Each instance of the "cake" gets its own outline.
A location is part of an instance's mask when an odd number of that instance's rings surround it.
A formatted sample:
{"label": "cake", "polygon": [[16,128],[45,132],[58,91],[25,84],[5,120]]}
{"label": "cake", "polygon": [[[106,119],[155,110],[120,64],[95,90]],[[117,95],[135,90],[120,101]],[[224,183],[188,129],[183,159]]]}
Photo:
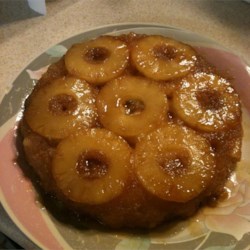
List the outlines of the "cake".
{"label": "cake", "polygon": [[19,126],[25,159],[35,173],[41,187],[45,193],[52,194],[67,208],[80,214],[94,219],[109,228],[152,228],[174,219],[186,218],[192,215],[202,206],[208,205],[223,195],[225,182],[235,168],[241,156],[242,127],[241,122],[241,103],[229,77],[224,75],[212,65],[207,62],[192,46],[168,37],[157,35],[144,35],[131,33],[118,36],[105,35],[73,45],[60,60],[51,65],[36,85],[25,103],[22,119]]}

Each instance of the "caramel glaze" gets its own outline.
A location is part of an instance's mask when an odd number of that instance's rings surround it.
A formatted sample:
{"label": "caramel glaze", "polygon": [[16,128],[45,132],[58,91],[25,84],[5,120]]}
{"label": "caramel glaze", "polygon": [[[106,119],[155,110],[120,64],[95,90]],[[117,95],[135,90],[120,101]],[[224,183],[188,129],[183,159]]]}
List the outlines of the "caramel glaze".
{"label": "caramel glaze", "polygon": [[[241,156],[241,141],[242,137],[241,116],[235,125],[219,132],[208,133],[196,130],[196,132],[206,138],[210,143],[215,154],[216,164],[215,174],[210,186],[196,198],[185,203],[180,203],[162,200],[147,192],[138,181],[132,171],[124,192],[116,198],[106,203],[98,205],[79,204],[69,200],[58,190],[56,186],[50,170],[53,156],[57,145],[59,141],[45,138],[32,131],[25,120],[25,110],[24,113],[24,119],[21,120],[19,128],[22,145],[27,163],[31,166],[32,171],[36,172],[36,178],[45,193],[56,195],[55,203],[59,201],[72,210],[80,214],[86,215],[94,218],[102,224],[107,225],[112,228],[152,228],[164,222],[177,218],[185,218],[194,214],[201,205],[210,203],[211,201],[216,203],[217,198],[223,195],[223,188],[227,179],[235,168]],[[51,65],[46,72],[38,82],[33,92],[28,98],[25,103],[25,107],[29,106],[29,101],[37,90],[55,79],[68,75],[64,62],[63,56],[59,61]],[[187,125],[175,115],[171,107],[172,94],[178,87],[178,79],[173,81],[164,81],[158,82],[164,90],[169,101],[169,111],[166,115],[168,122],[180,124],[182,127]],[[192,72],[220,73],[213,66],[209,64],[198,54],[196,64]],[[122,35],[115,38],[126,42],[129,47],[136,41],[146,35],[137,35],[132,33],[127,35]],[[124,74],[141,75],[130,62],[124,73]],[[94,87],[97,94],[101,86]],[[96,127],[101,127],[100,123],[96,122]],[[133,141],[131,147],[135,146]]]}

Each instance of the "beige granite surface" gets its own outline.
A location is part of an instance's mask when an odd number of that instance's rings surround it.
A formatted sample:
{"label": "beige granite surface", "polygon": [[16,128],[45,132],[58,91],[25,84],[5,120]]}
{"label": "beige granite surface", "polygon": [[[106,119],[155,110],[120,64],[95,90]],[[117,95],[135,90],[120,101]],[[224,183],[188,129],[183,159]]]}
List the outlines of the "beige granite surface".
{"label": "beige granite surface", "polygon": [[[230,49],[250,64],[250,4],[242,1],[232,0],[221,1],[201,0],[96,0],[47,0],[47,15],[27,18],[22,14],[22,19],[10,22],[6,22],[0,25],[0,99],[9,88],[17,75],[30,61],[51,46],[69,37],[95,27],[114,23],[135,22],[151,22],[174,26],[192,31],[211,38]],[[3,13],[0,12],[0,20]],[[19,12],[25,10],[20,8]]]}

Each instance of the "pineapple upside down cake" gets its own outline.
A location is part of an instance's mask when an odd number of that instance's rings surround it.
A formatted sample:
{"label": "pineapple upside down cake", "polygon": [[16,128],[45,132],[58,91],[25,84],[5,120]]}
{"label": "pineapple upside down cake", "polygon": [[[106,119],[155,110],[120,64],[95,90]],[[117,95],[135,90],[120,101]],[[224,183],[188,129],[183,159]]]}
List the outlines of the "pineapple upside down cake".
{"label": "pineapple upside down cake", "polygon": [[111,228],[151,228],[174,218],[185,218],[195,213],[199,207],[216,199],[222,194],[225,182],[241,157],[241,144],[242,136],[240,100],[228,77],[223,76],[216,68],[211,65],[191,46],[170,38],[157,35],[140,35],[132,33],[118,36],[102,36],[72,46],[62,58],[51,66],[38,82],[25,104],[23,117],[19,126],[22,138],[22,145],[26,160],[35,172],[43,191],[52,194],[68,208],[90,217]]}

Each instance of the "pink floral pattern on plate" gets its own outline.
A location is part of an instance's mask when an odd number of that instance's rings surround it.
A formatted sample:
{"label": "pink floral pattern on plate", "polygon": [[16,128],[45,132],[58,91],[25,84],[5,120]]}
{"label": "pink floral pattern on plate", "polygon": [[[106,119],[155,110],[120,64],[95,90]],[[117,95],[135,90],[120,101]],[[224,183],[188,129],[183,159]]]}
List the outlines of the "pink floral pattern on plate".
{"label": "pink floral pattern on plate", "polygon": [[26,71],[29,75],[29,77],[33,80],[39,80],[41,77],[47,70],[49,66],[49,65],[46,66],[41,68],[37,70],[33,70],[27,69]]}
{"label": "pink floral pattern on plate", "polygon": [[250,190],[249,181],[242,179],[244,180],[235,181],[236,175],[234,181],[230,181],[227,186],[229,197],[225,200],[220,202],[217,206],[213,208],[207,207],[203,209],[201,214],[200,219],[204,221],[207,228],[212,231],[229,234],[233,236],[238,240],[241,240],[244,234],[250,231]]}
{"label": "pink floral pattern on plate", "polygon": [[51,249],[62,249],[61,245],[52,232],[44,217],[45,211],[38,206],[36,195],[31,183],[23,174],[19,166],[15,163],[17,155],[15,145],[15,140],[14,131],[12,128],[0,142],[0,190],[0,195],[1,201],[9,213],[12,214],[12,218],[22,229],[24,231],[30,236],[35,243],[39,243],[40,246],[45,246]]}

